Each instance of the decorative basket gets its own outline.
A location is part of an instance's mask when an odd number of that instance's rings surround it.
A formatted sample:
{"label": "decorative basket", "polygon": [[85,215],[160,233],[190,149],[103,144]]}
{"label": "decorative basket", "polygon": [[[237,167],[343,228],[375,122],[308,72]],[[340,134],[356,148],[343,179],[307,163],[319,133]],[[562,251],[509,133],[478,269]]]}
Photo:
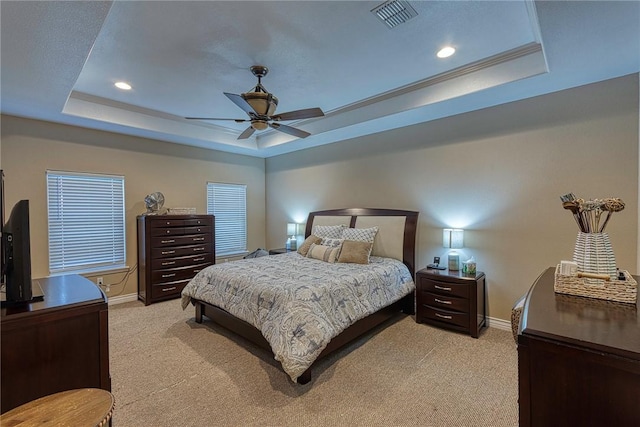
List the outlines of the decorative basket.
{"label": "decorative basket", "polygon": [[188,207],[178,207],[176,208],[169,208],[168,210],[168,214],[173,215],[191,215],[196,214],[196,208]]}
{"label": "decorative basket", "polygon": [[627,270],[623,271],[627,280],[617,280],[587,279],[576,276],[568,276],[560,274],[560,266],[558,263],[555,273],[554,291],[557,293],[573,295],[619,302],[636,304],[637,298],[637,283]]}

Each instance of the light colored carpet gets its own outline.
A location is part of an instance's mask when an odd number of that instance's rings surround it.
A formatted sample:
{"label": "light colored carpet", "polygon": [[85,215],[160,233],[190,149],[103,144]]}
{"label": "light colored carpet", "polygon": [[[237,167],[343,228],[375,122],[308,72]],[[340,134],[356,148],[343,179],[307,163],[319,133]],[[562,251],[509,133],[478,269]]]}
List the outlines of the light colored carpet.
{"label": "light colored carpet", "polygon": [[478,339],[416,323],[412,317],[403,315],[323,361],[314,369],[312,382],[303,386],[293,383],[279,367],[271,354],[237,337],[207,320],[202,326],[194,322],[194,309],[181,310],[179,299],[146,306],[138,302],[111,306],[109,310],[110,367],[116,406],[113,421],[114,427],[145,426],[491,426],[514,426],[518,424],[517,401],[517,352],[510,332],[491,328],[484,331]]}

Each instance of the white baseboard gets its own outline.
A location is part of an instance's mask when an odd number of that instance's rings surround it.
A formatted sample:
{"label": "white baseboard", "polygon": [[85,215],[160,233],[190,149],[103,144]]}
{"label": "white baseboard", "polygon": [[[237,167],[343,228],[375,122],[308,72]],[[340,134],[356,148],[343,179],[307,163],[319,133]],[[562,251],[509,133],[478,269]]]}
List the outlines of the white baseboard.
{"label": "white baseboard", "polygon": [[108,305],[113,305],[136,301],[138,300],[138,296],[136,292],[132,294],[122,295],[120,296],[108,297]]}
{"label": "white baseboard", "polygon": [[489,317],[487,317],[487,320],[488,326],[494,328],[504,330],[511,331],[511,323],[512,322],[501,319]]}

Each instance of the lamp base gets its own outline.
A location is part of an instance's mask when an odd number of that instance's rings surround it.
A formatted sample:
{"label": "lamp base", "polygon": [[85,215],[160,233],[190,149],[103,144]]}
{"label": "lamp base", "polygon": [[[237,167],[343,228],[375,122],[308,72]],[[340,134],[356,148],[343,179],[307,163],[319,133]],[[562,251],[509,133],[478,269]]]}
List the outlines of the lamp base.
{"label": "lamp base", "polygon": [[448,269],[451,271],[456,271],[460,270],[460,259],[459,254],[455,253],[450,253],[448,256]]}

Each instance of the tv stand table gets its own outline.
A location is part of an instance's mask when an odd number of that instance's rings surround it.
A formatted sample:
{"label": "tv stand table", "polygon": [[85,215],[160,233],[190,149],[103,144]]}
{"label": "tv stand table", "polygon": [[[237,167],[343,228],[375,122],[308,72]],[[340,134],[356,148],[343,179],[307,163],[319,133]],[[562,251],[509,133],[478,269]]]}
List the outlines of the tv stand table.
{"label": "tv stand table", "polygon": [[19,306],[3,307],[0,314],[1,376],[1,414],[30,401],[61,391],[83,388],[98,388],[111,391],[111,381],[109,372],[108,333],[108,306],[106,296],[93,282],[79,275],[67,275],[37,279],[44,293],[44,300]]}

